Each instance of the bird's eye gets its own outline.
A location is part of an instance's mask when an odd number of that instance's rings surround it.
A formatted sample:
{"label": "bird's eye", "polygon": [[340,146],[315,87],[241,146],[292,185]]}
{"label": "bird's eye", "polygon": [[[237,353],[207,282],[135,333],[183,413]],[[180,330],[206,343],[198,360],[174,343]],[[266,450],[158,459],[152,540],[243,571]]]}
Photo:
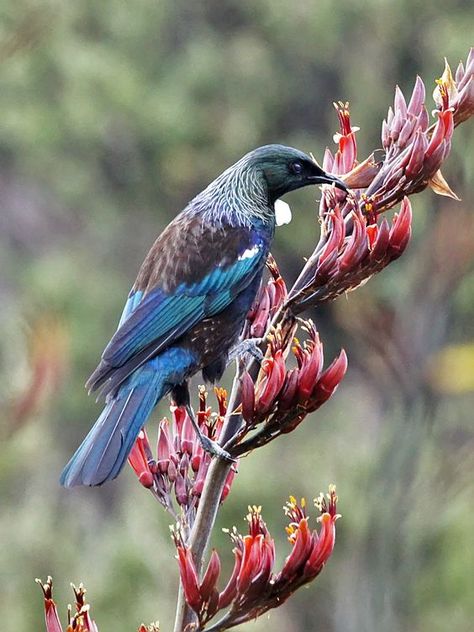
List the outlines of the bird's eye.
{"label": "bird's eye", "polygon": [[303,166],[301,163],[301,162],[296,161],[291,164],[290,168],[293,174],[297,175],[301,174],[303,170]]}

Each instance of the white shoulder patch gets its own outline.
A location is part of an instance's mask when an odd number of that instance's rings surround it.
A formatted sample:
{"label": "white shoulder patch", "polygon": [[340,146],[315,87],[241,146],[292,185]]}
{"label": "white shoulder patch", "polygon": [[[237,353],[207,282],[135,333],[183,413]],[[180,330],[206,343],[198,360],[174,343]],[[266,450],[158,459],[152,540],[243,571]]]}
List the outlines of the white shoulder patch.
{"label": "white shoulder patch", "polygon": [[284,201],[280,199],[276,199],[274,206],[275,211],[276,225],[279,226],[290,223],[292,218],[292,214],[290,206]]}
{"label": "white shoulder patch", "polygon": [[253,257],[259,252],[260,248],[261,247],[257,244],[251,248],[246,249],[245,251],[238,256],[238,260],[243,260],[248,259]]}

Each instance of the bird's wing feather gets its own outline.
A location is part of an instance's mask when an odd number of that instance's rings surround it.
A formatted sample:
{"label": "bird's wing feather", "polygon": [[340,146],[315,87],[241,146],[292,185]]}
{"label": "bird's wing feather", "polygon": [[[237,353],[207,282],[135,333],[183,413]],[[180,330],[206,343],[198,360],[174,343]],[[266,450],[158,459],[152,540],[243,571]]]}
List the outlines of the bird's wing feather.
{"label": "bird's wing feather", "polygon": [[[93,391],[106,381],[116,369],[121,374],[120,367],[126,364],[136,368],[149,357],[165,349],[199,322],[224,310],[232,301],[253,279],[260,270],[266,255],[266,248],[257,235],[240,229],[224,232],[201,227],[199,239],[189,237],[190,227],[181,227],[181,239],[176,233],[174,243],[160,237],[146,259],[126,303],[118,329],[104,351],[100,365],[87,384]],[[184,238],[186,250],[180,250]]]}
{"label": "bird's wing feather", "polygon": [[104,351],[103,359],[113,366],[120,366],[132,356],[154,342],[155,351],[159,352],[161,346],[167,346],[203,319],[213,316],[227,307],[235,296],[250,283],[259,268],[258,264],[263,255],[260,249],[251,257],[237,261],[225,267],[220,267],[205,276],[201,282],[190,286],[183,283],[175,291],[173,295],[167,295],[160,289],[153,290],[146,295],[117,331]]}

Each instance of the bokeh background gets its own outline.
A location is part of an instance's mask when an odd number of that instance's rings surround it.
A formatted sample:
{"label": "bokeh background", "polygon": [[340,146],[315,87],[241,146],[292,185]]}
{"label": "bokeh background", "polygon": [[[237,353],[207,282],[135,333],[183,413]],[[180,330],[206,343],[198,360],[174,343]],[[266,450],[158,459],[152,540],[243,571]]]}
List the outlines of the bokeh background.
{"label": "bokeh background", "polygon": [[[280,141],[320,155],[337,127],[332,100],[350,100],[362,157],[380,144],[379,131],[396,82],[407,92],[419,72],[430,92],[447,56],[454,67],[474,42],[474,5],[468,0],[275,1],[226,0],[36,1],[0,1],[0,437],[0,616],[2,630],[42,631],[42,598],[33,578],[54,575],[56,600],[63,606],[72,599],[68,582],[85,581],[100,630],[134,631],[139,623],[159,619],[163,630],[171,629],[178,572],[165,514],[128,470],[105,488],[64,490],[58,486],[59,471],[101,410],[82,388],[117,322],[126,294],[154,237],[186,202],[227,166],[256,145]],[[220,527],[243,526],[247,504],[261,504],[282,558],[287,551],[281,507],[289,493],[311,498],[333,481],[338,487],[341,514],[335,554],[320,578],[269,617],[247,626],[249,630],[356,632],[472,630],[474,615],[474,430],[474,126],[471,121],[458,129],[444,175],[463,199],[459,204],[428,191],[414,198],[415,234],[406,256],[361,289],[312,315],[322,332],[328,358],[344,345],[351,361],[347,378],[334,398],[293,433],[245,460],[219,520],[213,542],[232,555]],[[317,238],[314,189],[288,195],[295,215],[291,226],[279,229],[273,251],[288,282],[293,281]]]}

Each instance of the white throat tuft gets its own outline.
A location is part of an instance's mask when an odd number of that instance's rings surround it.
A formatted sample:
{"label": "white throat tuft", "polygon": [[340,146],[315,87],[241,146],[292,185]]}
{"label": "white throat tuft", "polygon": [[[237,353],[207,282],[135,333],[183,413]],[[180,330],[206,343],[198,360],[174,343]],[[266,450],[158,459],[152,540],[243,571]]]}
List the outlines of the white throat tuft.
{"label": "white throat tuft", "polygon": [[276,199],[274,206],[275,212],[276,225],[279,226],[290,223],[292,219],[292,214],[290,206],[284,201],[280,199]]}

